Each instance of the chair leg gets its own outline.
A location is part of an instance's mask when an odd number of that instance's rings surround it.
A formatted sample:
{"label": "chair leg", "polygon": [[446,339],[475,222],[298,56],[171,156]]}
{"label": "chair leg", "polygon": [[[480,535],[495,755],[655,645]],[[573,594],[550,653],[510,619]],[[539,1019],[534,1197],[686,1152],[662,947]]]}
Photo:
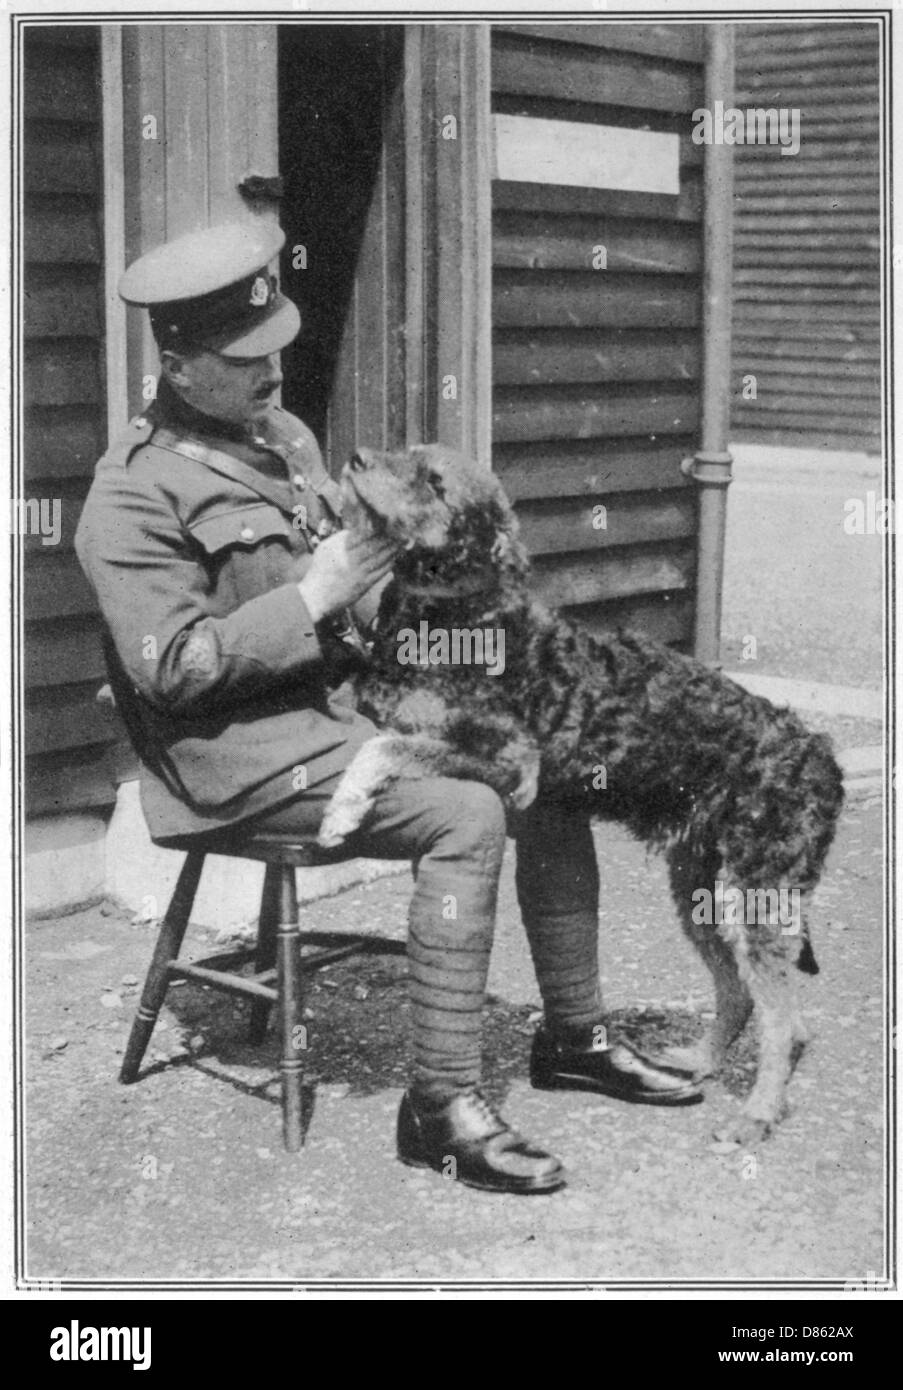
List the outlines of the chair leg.
{"label": "chair leg", "polygon": [[[276,965],[277,949],[276,940],[280,909],[280,866],[276,863],[269,863],[266,868],[261,902],[255,962],[256,972],[272,969]],[[254,999],[251,1006],[249,1033],[250,1041],[254,1044],[262,1043],[266,1034],[271,1006],[266,1000]]]}
{"label": "chair leg", "polygon": [[303,1069],[300,1053],[303,1049],[304,1038],[302,1021],[303,1005],[300,959],[300,936],[295,871],[291,865],[280,865],[280,882],[279,922],[277,932],[277,957],[281,1026],[281,1057],[284,1145],[289,1152],[297,1152],[302,1146]]}
{"label": "chair leg", "polygon": [[204,852],[196,851],[188,854],[180,872],[176,887],[162,923],[136,1015],[133,1022],[120,1072],[120,1081],[128,1085],[135,1080],[167,991],[169,980],[168,964],[178,957],[193,905],[205,858]]}

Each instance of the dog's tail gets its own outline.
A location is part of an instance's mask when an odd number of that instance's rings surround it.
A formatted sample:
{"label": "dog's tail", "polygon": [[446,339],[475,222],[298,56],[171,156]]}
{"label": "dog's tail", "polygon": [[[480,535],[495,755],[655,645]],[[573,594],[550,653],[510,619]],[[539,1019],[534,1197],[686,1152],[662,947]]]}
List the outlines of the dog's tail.
{"label": "dog's tail", "polygon": [[811,975],[820,974],[820,968],[816,960],[807,928],[803,929],[801,950],[796,962],[797,968],[804,973]]}

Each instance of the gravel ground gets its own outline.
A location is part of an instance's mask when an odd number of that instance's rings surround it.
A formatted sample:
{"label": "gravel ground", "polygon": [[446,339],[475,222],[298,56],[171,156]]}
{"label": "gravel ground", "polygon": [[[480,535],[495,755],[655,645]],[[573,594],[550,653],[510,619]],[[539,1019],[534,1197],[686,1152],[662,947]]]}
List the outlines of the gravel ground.
{"label": "gravel ground", "polygon": [[[514,903],[511,864],[506,865],[486,1027],[486,1071],[509,1119],[559,1153],[572,1176],[566,1191],[534,1200],[483,1194],[398,1164],[393,1153],[394,1120],[408,1061],[403,961],[387,954],[323,970],[309,996],[310,1067],[317,1080],[306,1149],[296,1158],[283,1155],[275,1088],[276,1043],[254,1050],[244,1043],[243,1006],[191,984],[172,990],[147,1074],[135,1087],[120,1087],[114,1077],[154,934],[114,912],[93,911],[33,926],[28,936],[28,1275],[40,1279],[365,1280],[497,1280],[860,1279],[883,1270],[881,1218],[883,1185],[880,808],[874,801],[849,807],[819,895],[816,944],[824,972],[802,986],[815,1037],[790,1086],[791,1113],[773,1138],[754,1153],[711,1151],[711,1130],[749,1085],[755,1044],[741,1040],[724,1081],[710,1084],[705,1105],[670,1112],[578,1094],[533,1092],[527,1079],[527,1057],[537,1009],[536,989]],[[695,1035],[712,1006],[707,976],[675,929],[661,865],[615,829],[598,829],[604,883],[601,935],[607,1002],[620,1029],[651,1044]],[[410,883],[404,875],[350,891],[308,910],[308,925],[366,930],[399,940]],[[188,947],[195,956],[211,952],[211,937],[194,931]]]}
{"label": "gravel ground", "polygon": [[[728,494],[728,524],[726,541],[722,655],[727,670],[745,668],[760,674],[879,689],[882,681],[882,536],[849,534],[844,529],[845,501],[881,489],[878,483],[836,474],[820,478],[813,475],[764,476],[740,471]],[[741,661],[742,642],[750,635],[756,637],[756,660]]]}

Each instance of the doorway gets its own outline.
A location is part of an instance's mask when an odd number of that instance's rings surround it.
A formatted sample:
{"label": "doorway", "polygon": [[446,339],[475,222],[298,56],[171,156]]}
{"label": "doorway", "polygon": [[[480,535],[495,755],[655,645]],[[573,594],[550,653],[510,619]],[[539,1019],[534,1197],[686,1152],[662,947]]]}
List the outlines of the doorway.
{"label": "doorway", "polygon": [[300,336],[284,355],[284,404],[315,430],[331,470],[336,473],[359,438],[380,447],[394,444],[393,416],[399,389],[403,343],[404,251],[403,143],[401,116],[404,26],[298,24],[280,25],[278,57],[279,161],[283,184],[281,220],[287,237],[279,276],[285,292],[297,302],[303,319]]}

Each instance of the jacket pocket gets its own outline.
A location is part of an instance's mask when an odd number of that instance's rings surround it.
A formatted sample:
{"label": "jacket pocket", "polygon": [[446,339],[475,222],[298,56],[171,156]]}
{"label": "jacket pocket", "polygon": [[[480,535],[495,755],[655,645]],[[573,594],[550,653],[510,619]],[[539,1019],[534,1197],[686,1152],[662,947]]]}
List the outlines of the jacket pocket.
{"label": "jacket pocket", "polygon": [[189,527],[189,532],[200,549],[201,562],[205,568],[217,611],[226,613],[255,597],[291,580],[294,576],[293,550],[296,543],[290,520],[277,507],[261,502],[232,507],[199,517]]}
{"label": "jacket pocket", "polygon": [[228,547],[236,546],[246,549],[256,546],[265,541],[281,538],[290,544],[292,533],[290,522],[277,508],[265,503],[251,503],[206,515],[190,524],[189,530],[194,538],[208,554],[215,554]]}

